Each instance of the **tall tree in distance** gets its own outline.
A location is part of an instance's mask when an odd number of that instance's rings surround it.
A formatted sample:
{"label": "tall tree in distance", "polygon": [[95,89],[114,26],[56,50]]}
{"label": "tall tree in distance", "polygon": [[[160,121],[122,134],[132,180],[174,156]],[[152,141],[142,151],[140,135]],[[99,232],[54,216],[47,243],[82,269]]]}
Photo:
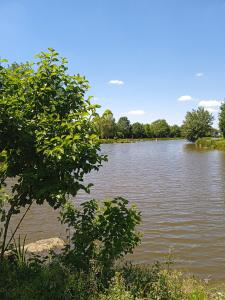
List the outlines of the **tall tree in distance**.
{"label": "tall tree in distance", "polygon": [[154,121],[151,125],[151,127],[154,137],[159,138],[164,138],[169,137],[170,133],[170,128],[167,122],[163,119],[161,119]]}
{"label": "tall tree in distance", "polygon": [[121,138],[129,138],[131,134],[131,125],[129,120],[125,115],[124,117],[120,117],[120,118],[117,123],[116,130],[117,128],[117,136]]}
{"label": "tall tree in distance", "polygon": [[219,118],[219,127],[220,131],[225,139],[225,102],[223,102],[220,107]]}
{"label": "tall tree in distance", "polygon": [[111,111],[112,110],[107,109],[103,114],[100,120],[100,135],[102,139],[114,138],[116,133],[116,125],[115,120]]}
{"label": "tall tree in distance", "polygon": [[192,142],[194,142],[199,138],[210,136],[211,136],[212,131],[213,117],[211,113],[210,113],[202,107],[200,107],[196,110],[192,110],[191,112],[187,112],[185,119],[182,126],[183,136],[188,140]]}
{"label": "tall tree in distance", "polygon": [[153,134],[151,124],[144,124],[145,136],[148,138],[152,138],[153,136]]}
{"label": "tall tree in distance", "polygon": [[144,125],[138,122],[137,122],[133,124],[132,125],[132,137],[136,138],[140,138],[145,137],[145,130]]}
{"label": "tall tree in distance", "polygon": [[174,125],[170,126],[170,137],[172,138],[176,138],[181,137],[181,128],[177,125]]}
{"label": "tall tree in distance", "polygon": [[165,119],[159,119],[151,123],[144,124],[137,122],[131,124],[127,116],[120,117],[117,123],[116,123],[111,110],[107,109],[101,116],[97,115],[93,121],[95,127],[98,134],[101,139],[124,138],[168,138],[178,138],[182,136],[182,129],[181,131],[182,126],[174,125],[170,126]]}

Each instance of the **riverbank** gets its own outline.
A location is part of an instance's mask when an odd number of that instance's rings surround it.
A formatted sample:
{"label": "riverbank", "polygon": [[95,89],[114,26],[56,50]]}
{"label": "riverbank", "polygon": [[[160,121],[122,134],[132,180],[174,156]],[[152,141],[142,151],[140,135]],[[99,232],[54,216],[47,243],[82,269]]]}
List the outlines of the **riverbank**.
{"label": "riverbank", "polygon": [[35,300],[44,299],[53,299],[68,300],[72,299],[87,300],[143,300],[147,299],[158,300],[221,300],[225,299],[224,286],[213,288],[205,282],[197,279],[192,276],[187,276],[171,268],[170,262],[162,264],[156,263],[152,266],[146,265],[135,265],[127,264],[115,267],[106,275],[93,267],[91,271],[86,273],[78,270],[73,266],[69,266],[64,264],[60,257],[56,257],[47,264],[40,263],[38,259],[29,263],[25,261],[18,260],[13,263],[6,261],[2,267],[0,273],[0,299],[18,299],[16,300],[31,299]]}
{"label": "riverbank", "polygon": [[207,149],[212,149],[225,151],[225,139],[223,138],[219,139],[207,138],[201,138],[196,141],[196,145],[200,148]]}
{"label": "riverbank", "polygon": [[174,269],[174,264],[170,257],[167,257],[166,261],[160,263],[158,262],[152,265],[133,265],[130,263],[116,265],[106,273],[102,273],[94,267],[86,273],[78,269],[73,265],[67,263],[63,258],[64,241],[58,238],[52,238],[44,240],[40,240],[25,246],[20,252],[11,251],[10,255],[11,259],[7,256],[0,272],[0,299],[31,299],[35,300],[44,299],[57,299],[66,300],[70,299],[97,300],[143,300],[147,299],[158,300],[162,300],[166,299],[171,300],[225,300],[224,285],[214,285],[211,281],[207,282],[181,272]]}
{"label": "riverbank", "polygon": [[184,138],[127,138],[121,139],[123,138],[119,138],[117,139],[100,139],[100,143],[102,144],[106,144],[121,143],[133,143],[137,142],[152,141],[161,141],[166,140],[164,141],[175,140],[180,140]]}

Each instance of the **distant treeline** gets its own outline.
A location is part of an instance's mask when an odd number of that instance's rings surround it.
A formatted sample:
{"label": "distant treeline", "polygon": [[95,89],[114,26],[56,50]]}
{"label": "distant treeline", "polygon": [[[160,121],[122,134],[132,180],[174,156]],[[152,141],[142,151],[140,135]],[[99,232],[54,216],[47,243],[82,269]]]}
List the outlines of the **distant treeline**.
{"label": "distant treeline", "polygon": [[184,120],[181,126],[175,125],[169,125],[165,119],[159,119],[151,123],[145,124],[137,122],[131,124],[130,120],[125,116],[119,118],[118,122],[116,122],[112,112],[108,109],[100,116],[95,117],[94,122],[97,131],[101,139],[109,139],[120,138],[120,139],[133,138],[184,138],[194,143],[198,138],[207,137],[212,137],[225,136],[225,103],[223,103],[220,108],[219,119],[219,130],[212,127],[214,116],[202,107],[199,108],[190,112],[187,112]]}
{"label": "distant treeline", "polygon": [[105,139],[114,138],[177,138],[181,137],[181,127],[177,125],[170,126],[165,119],[159,119],[155,121],[150,124],[144,124],[137,122],[131,124],[129,119],[126,116],[122,117],[116,122],[112,112],[110,110],[106,110],[102,115],[95,118],[95,125],[101,139]]}

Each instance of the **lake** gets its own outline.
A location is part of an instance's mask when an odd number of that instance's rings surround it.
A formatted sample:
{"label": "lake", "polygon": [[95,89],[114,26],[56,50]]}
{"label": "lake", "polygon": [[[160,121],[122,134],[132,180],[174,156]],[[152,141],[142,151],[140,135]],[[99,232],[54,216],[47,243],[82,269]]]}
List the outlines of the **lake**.
{"label": "lake", "polygon": [[[174,256],[177,267],[205,278],[220,280],[225,279],[225,152],[200,150],[196,149],[195,145],[189,144],[182,140],[172,141],[150,141],[125,144],[110,144],[102,145],[102,152],[108,155],[108,160],[99,172],[94,172],[86,177],[86,181],[94,183],[91,195],[80,193],[75,201],[79,202],[93,198],[101,199],[122,196],[137,204],[142,213],[142,222],[141,229],[144,234],[141,246],[136,249],[132,259],[139,263],[150,263],[162,259],[171,251]],[[29,241],[56,236],[65,236],[65,232],[57,221],[57,213],[46,207],[37,207],[33,206],[20,229],[20,233],[27,233]]]}

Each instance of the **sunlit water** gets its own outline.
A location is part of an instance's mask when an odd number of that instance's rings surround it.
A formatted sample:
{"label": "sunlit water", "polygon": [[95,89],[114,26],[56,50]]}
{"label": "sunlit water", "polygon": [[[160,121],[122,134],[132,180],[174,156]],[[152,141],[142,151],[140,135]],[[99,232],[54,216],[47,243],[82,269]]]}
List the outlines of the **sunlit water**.
{"label": "sunlit water", "polygon": [[[188,144],[183,141],[151,141],[126,144],[114,144],[102,145],[102,152],[108,155],[108,160],[99,172],[94,172],[85,179],[94,184],[91,195],[81,193],[74,201],[78,202],[94,198],[102,199],[117,196],[122,196],[137,204],[142,213],[142,224],[141,229],[144,233],[141,246],[137,248],[132,258],[138,263],[151,263],[164,257],[171,249],[175,259],[177,267],[191,272],[204,278],[225,279],[225,152],[197,150],[194,145]],[[20,233],[26,233],[29,241],[56,236],[65,236],[65,232],[57,221],[57,213],[46,207],[34,207],[29,213],[20,229]]]}

